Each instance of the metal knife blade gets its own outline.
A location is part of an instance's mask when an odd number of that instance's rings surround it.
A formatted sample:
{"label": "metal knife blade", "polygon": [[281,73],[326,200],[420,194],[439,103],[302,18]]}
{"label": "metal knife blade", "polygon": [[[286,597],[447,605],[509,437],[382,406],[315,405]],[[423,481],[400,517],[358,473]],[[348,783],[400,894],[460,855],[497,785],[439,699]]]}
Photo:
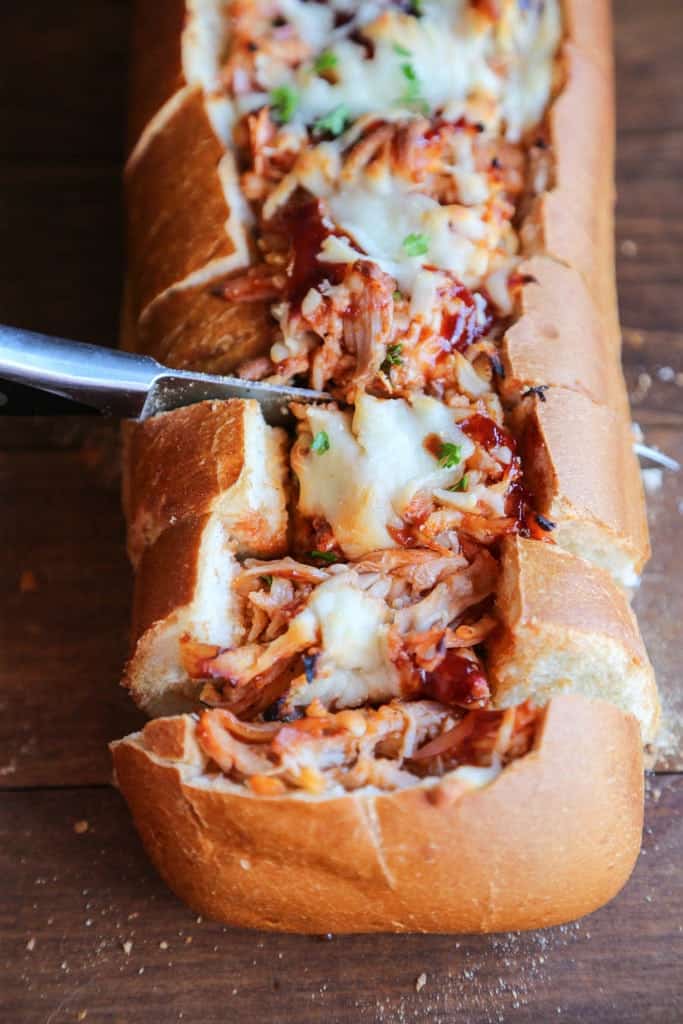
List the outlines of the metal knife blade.
{"label": "metal knife blade", "polygon": [[145,419],[158,413],[209,399],[254,399],[260,403],[265,420],[273,425],[288,425],[293,419],[288,405],[294,401],[308,404],[330,401],[329,394],[308,389],[273,385],[227,376],[166,368],[151,357],[52,337],[0,324],[0,377],[92,406],[106,415]]}

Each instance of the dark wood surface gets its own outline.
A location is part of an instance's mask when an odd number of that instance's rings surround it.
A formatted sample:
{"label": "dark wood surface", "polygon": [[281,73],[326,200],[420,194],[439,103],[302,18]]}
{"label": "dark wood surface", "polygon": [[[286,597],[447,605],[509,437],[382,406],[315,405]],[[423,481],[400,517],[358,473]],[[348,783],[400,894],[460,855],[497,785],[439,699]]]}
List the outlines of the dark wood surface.
{"label": "dark wood surface", "polygon": [[[136,727],[140,719],[116,683],[125,653],[130,580],[125,560],[116,481],[116,432],[95,418],[18,418],[0,417],[0,865],[4,889],[0,919],[0,1019],[14,1024],[224,1022],[441,1022],[678,1022],[683,1020],[683,775],[679,649],[683,608],[683,474],[666,473],[649,499],[654,556],[635,602],[665,696],[665,728],[649,781],[644,850],[630,884],[610,906],[574,926],[533,934],[484,937],[337,937],[331,941],[241,932],[198,920],[169,894],[148,865],[111,779],[106,742]],[[0,241],[4,255],[0,286],[0,320],[84,340],[115,341],[120,287],[119,184],[129,6],[127,0],[28,0],[0,8]],[[619,86],[618,265],[626,370],[634,411],[648,441],[683,460],[683,194],[681,187],[683,140],[683,7],[678,0],[620,0],[615,4]]]}

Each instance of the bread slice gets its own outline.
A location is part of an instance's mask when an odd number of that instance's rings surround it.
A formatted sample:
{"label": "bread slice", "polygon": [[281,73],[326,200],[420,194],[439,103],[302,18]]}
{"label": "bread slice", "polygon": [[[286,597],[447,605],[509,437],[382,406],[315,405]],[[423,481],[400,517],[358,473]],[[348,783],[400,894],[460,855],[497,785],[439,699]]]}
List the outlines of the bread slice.
{"label": "bread slice", "polygon": [[230,646],[241,638],[241,622],[238,602],[231,585],[239,566],[231,547],[232,539],[218,516],[205,516],[195,519],[186,519],[165,531],[143,555],[136,578],[132,622],[133,653],[126,667],[123,682],[138,705],[150,715],[166,715],[197,708],[197,684],[190,680],[182,664],[180,642],[183,637],[190,636],[197,642]]}
{"label": "bread slice", "polygon": [[500,383],[501,396],[509,403],[515,404],[529,388],[541,386],[556,386],[580,391],[597,403],[608,404],[616,398],[621,403],[624,386],[619,364],[606,340],[603,322],[588,288],[579,272],[549,258],[537,256],[521,264],[517,271],[527,282],[521,287],[520,306],[517,319],[504,335],[501,352],[505,373]]}
{"label": "bread slice", "polygon": [[[586,54],[584,33],[581,48],[572,40],[565,42],[562,53],[565,82],[548,115],[550,142],[554,160],[554,181],[550,189],[539,196],[520,233],[525,252],[545,255],[578,271],[588,286],[603,322],[607,342],[617,354],[620,344],[614,275],[613,232],[614,183],[613,176],[615,126],[613,88],[609,67],[595,61]],[[572,24],[593,25],[593,13],[572,19]]]}
{"label": "bread slice", "polygon": [[488,932],[545,927],[565,922],[594,910],[615,895],[627,880],[638,854],[642,825],[643,779],[639,730],[635,719],[608,703],[564,695],[551,701],[531,753],[507,766],[492,783],[478,790],[465,786],[456,772],[394,792],[363,790],[337,797],[286,796],[258,797],[219,774],[208,774],[194,739],[194,719],[188,716],[149,723],[143,731],[112,745],[117,782],[129,805],[148,854],[169,886],[197,912],[230,924],[272,930],[310,933],[390,931],[399,932]]}
{"label": "bread slice", "polygon": [[551,536],[560,546],[608,570],[624,586],[634,586],[650,552],[649,538],[642,484],[629,422],[609,408],[597,405],[579,392],[552,387],[540,397],[527,398],[518,411],[516,419],[522,435],[521,449],[526,482],[532,493],[537,511],[557,524]]}
{"label": "bread slice", "polygon": [[138,0],[135,4],[131,40],[129,126],[129,149],[141,151],[150,135],[167,114],[166,105],[182,90],[199,86],[209,95],[219,86],[220,57],[228,28],[224,0],[166,0],[160,5],[157,0]]}
{"label": "bread slice", "polygon": [[229,303],[202,284],[190,288],[172,289],[152,304],[130,331],[133,336],[135,350],[151,355],[164,365],[180,369],[191,369],[208,373],[229,374],[244,361],[268,354],[272,338],[272,319],[268,302]]}
{"label": "bread slice", "polygon": [[142,152],[128,163],[125,180],[128,216],[128,260],[135,312],[139,317],[155,299],[171,289],[209,282],[248,262],[248,249],[246,235],[247,211],[238,188],[233,154],[226,146],[212,109],[199,86],[176,94],[166,119],[149,138]]}
{"label": "bread slice", "polygon": [[150,418],[143,422],[128,421],[123,427],[123,503],[128,526],[128,548],[132,564],[137,565],[144,549],[153,544],[165,529],[188,518],[195,519],[208,513],[219,518],[233,550],[238,554],[266,557],[282,554],[286,544],[287,529],[286,454],[287,439],[284,430],[267,426],[256,401],[227,400],[202,402]]}
{"label": "bread slice", "polygon": [[644,741],[652,740],[659,720],[659,702],[653,673],[635,617],[622,590],[615,585],[608,573],[552,545],[514,537],[503,543],[502,570],[496,605],[501,627],[487,648],[487,660],[495,705],[510,707],[530,698],[542,704],[565,691],[610,701],[635,716],[640,723]]}

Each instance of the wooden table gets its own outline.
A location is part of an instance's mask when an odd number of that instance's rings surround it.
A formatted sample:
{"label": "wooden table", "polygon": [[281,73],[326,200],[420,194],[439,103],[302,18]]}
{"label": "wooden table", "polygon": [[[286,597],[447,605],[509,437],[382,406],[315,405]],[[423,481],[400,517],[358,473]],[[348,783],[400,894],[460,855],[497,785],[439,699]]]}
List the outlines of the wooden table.
{"label": "wooden table", "polygon": [[[2,555],[0,774],[0,859],[4,892],[0,922],[0,1018],[14,1024],[224,1022],[475,1022],[677,1022],[683,1020],[682,934],[683,744],[673,722],[681,706],[678,668],[683,589],[682,475],[654,475],[650,511],[656,552],[636,602],[664,694],[668,729],[649,786],[644,850],[629,886],[611,905],[578,924],[538,933],[473,938],[400,936],[318,939],[239,932],[197,918],[175,900],[148,866],[119,795],[111,786],[106,742],[134,728],[141,721],[116,683],[125,653],[130,584],[115,479],[114,432],[93,418],[13,419],[0,419],[0,548]],[[120,284],[119,185],[129,4],[124,0],[29,0],[4,6],[0,15],[3,79],[0,119],[3,272],[0,276],[1,320],[41,330],[110,343],[115,340]],[[679,0],[619,0],[616,7],[620,102],[618,261],[627,372],[636,416],[650,442],[683,459],[682,149],[683,145],[683,6]]]}

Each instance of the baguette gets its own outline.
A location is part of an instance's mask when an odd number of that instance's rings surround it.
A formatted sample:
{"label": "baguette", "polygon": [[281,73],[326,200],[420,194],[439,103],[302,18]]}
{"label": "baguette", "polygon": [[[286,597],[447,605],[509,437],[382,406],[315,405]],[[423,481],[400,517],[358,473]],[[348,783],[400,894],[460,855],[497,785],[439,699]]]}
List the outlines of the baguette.
{"label": "baguette", "polygon": [[659,705],[654,675],[627,597],[649,556],[649,538],[620,362],[613,251],[613,96],[609,4],[576,0],[524,6],[515,2],[361,6],[196,0],[157,5],[138,0],[134,36],[134,70],[126,183],[129,257],[121,343],[175,366],[325,389],[332,399],[316,407],[293,403],[293,436],[267,426],[254,402],[205,402],[124,427],[124,498],[130,558],[136,570],[131,652],[123,684],[153,719],[141,732],[111,745],[117,779],[152,860],[173,890],[198,911],[233,924],[293,931],[485,931],[542,927],[589,913],[622,888],[636,859],[642,825],[642,748],[657,732]]}

